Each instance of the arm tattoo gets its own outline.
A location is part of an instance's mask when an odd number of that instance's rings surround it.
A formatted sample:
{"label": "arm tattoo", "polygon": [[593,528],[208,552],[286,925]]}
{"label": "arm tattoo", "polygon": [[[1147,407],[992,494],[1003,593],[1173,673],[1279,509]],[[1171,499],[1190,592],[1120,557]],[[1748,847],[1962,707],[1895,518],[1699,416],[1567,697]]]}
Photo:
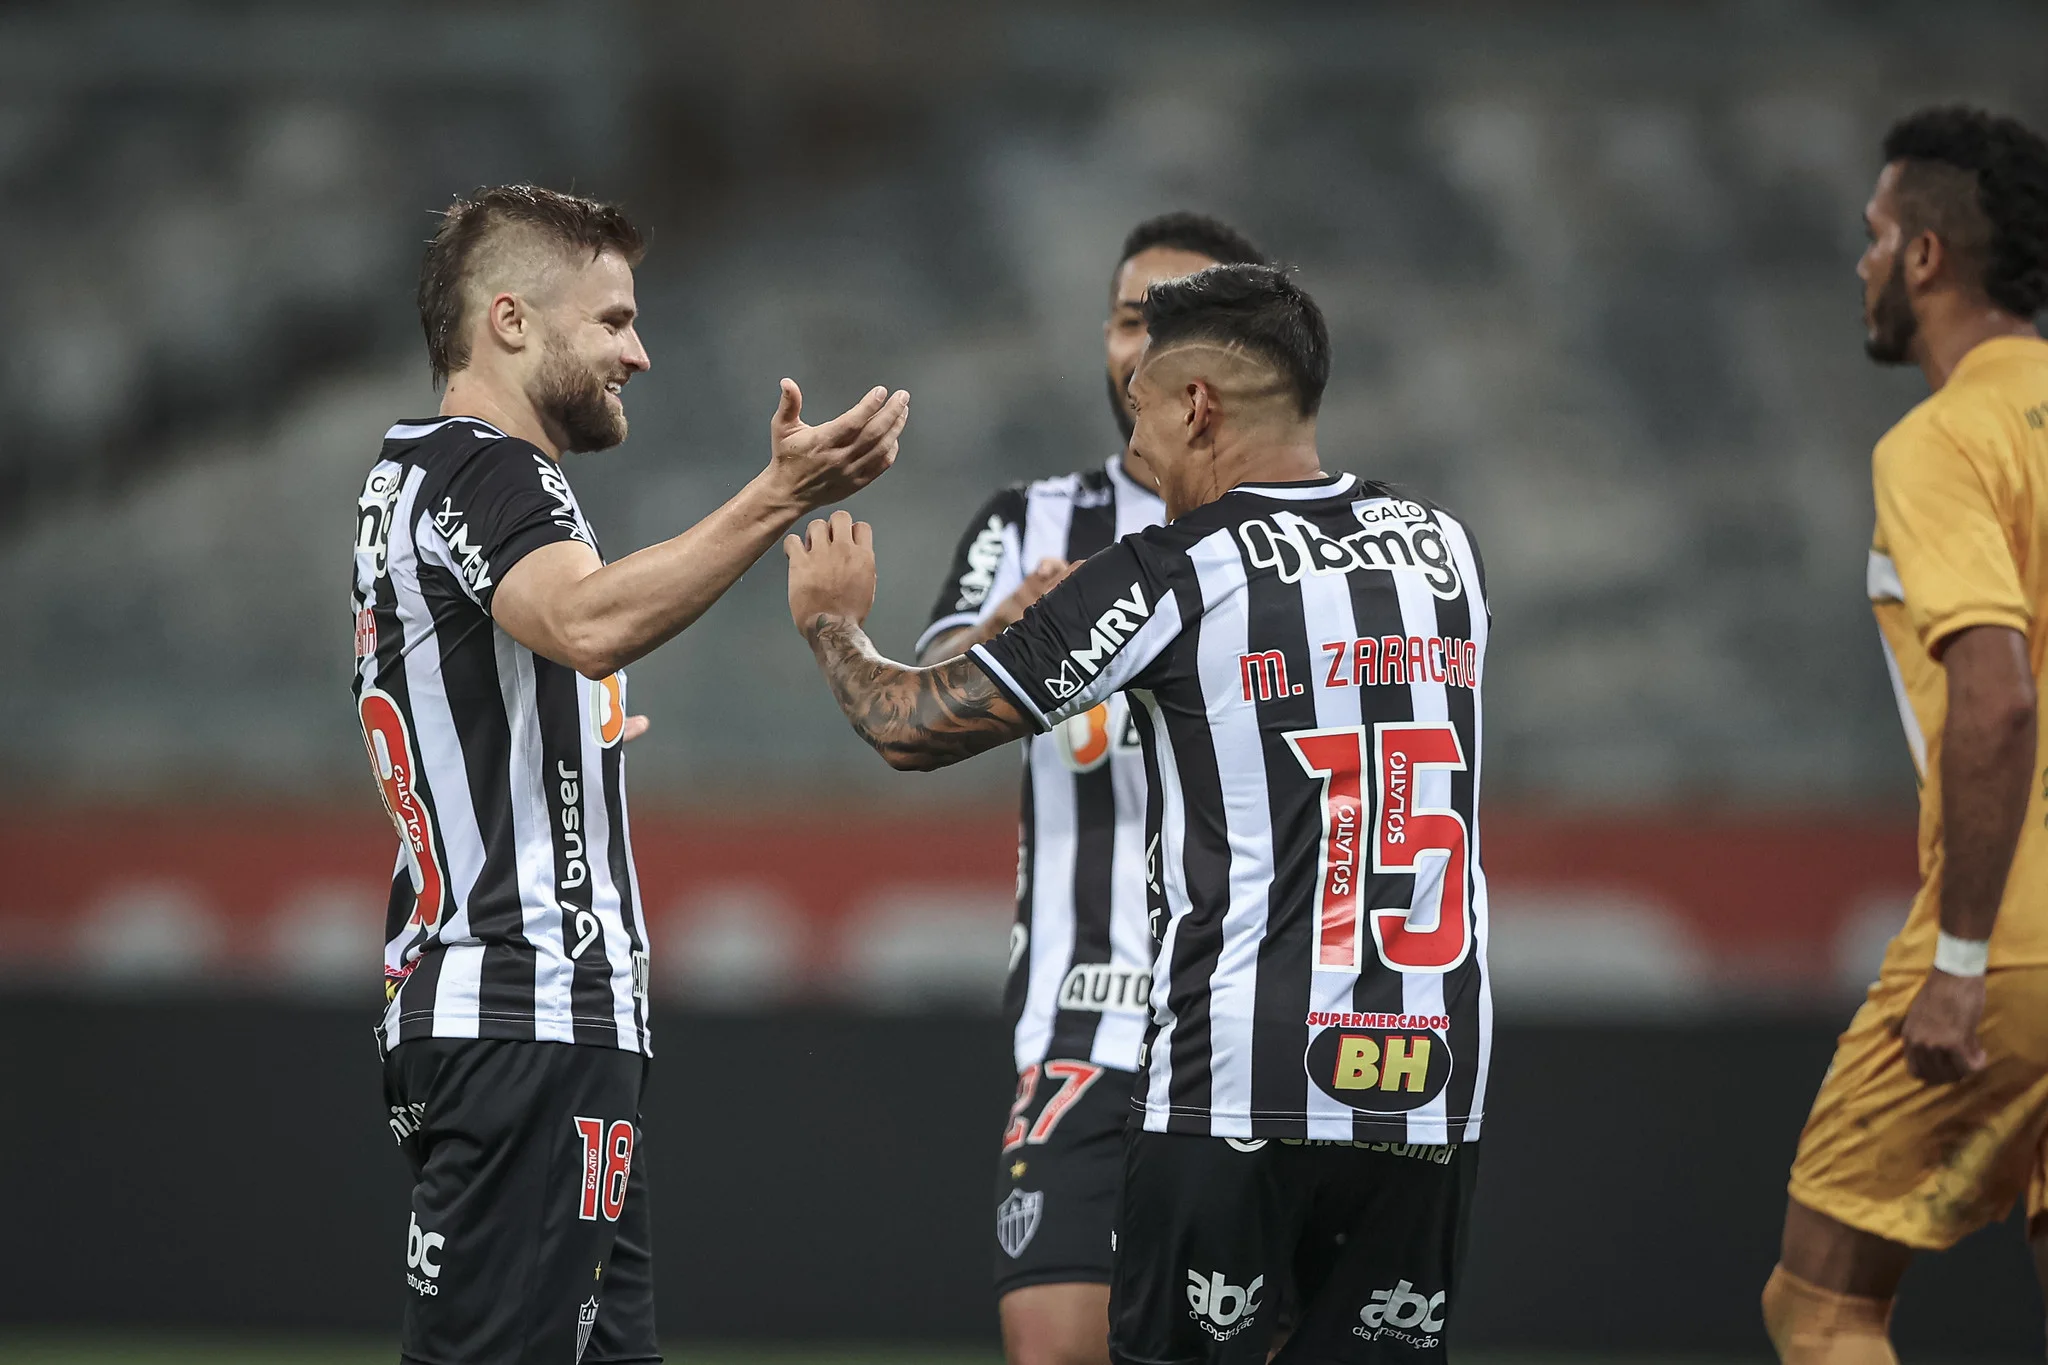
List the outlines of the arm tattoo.
{"label": "arm tattoo", "polygon": [[928,668],[907,667],[882,657],[859,626],[841,617],[818,615],[805,633],[838,703],[856,731],[894,768],[922,770],[940,768],[1033,733],[1033,727],[966,654]]}

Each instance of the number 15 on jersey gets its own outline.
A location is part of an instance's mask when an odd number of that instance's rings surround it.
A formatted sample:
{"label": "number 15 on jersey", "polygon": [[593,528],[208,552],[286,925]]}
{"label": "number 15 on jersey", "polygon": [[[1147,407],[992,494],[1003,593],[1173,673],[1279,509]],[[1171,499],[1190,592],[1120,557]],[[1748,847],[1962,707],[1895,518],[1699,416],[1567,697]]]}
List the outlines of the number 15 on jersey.
{"label": "number 15 on jersey", "polygon": [[[1446,722],[1379,722],[1368,729],[1355,727],[1292,731],[1284,736],[1306,772],[1321,782],[1323,834],[1318,867],[1314,968],[1356,974],[1363,967],[1361,919],[1367,921],[1380,961],[1397,972],[1450,972],[1467,958],[1471,944],[1468,832],[1465,818],[1450,808],[1423,806],[1418,802],[1418,778],[1426,769],[1461,771],[1468,767],[1456,730]],[[1365,897],[1371,874],[1414,874],[1411,905],[1367,907]]]}

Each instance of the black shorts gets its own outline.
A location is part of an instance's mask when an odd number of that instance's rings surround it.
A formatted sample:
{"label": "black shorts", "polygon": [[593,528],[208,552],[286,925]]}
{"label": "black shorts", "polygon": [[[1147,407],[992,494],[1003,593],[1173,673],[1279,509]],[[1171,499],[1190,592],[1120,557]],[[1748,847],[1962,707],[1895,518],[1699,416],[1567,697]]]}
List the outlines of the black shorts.
{"label": "black shorts", "polygon": [[998,1298],[1017,1288],[1046,1283],[1111,1282],[1112,1238],[1134,1073],[1077,1060],[1055,1059],[1026,1070],[1019,1078],[1017,1097],[1003,1139],[996,1180],[994,1276]]}
{"label": "black shorts", "polygon": [[1286,1306],[1290,1334],[1274,1365],[1292,1362],[1442,1362],[1477,1163],[1477,1147],[1235,1140],[1132,1130],[1128,1138],[1110,1309],[1110,1354],[1117,1365],[1180,1365],[1184,1362],[1264,1365]]}
{"label": "black shorts", "polygon": [[391,1125],[415,1178],[405,1244],[403,1360],[421,1365],[563,1365],[659,1361],[654,1325],[649,1200],[640,1107],[648,1060],[638,1053],[552,1042],[422,1039],[403,1043],[387,1057],[383,1074]]}

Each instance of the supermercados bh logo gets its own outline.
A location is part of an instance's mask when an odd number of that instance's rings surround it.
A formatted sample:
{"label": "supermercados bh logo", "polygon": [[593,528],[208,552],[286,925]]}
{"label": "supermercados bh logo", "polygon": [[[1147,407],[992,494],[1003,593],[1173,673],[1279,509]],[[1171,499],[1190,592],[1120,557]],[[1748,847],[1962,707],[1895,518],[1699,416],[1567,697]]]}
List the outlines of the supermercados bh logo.
{"label": "supermercados bh logo", "polygon": [[1283,510],[1240,523],[1236,530],[1250,564],[1274,569],[1283,582],[1293,584],[1308,575],[1346,574],[1367,568],[1419,574],[1438,599],[1455,599],[1463,592],[1462,578],[1445,537],[1428,508],[1406,499],[1379,499],[1359,505],[1355,513],[1361,529],[1338,538],[1329,536],[1303,516]]}
{"label": "supermercados bh logo", "polygon": [[1151,606],[1146,602],[1141,584],[1133,583],[1124,596],[1116,599],[1095,621],[1087,645],[1070,651],[1058,674],[1043,681],[1049,696],[1062,700],[1079,692],[1138,630],[1151,613]]}
{"label": "supermercados bh logo", "polygon": [[[1442,1094],[1453,1072],[1454,1058],[1444,1035],[1449,1026],[1447,1016],[1309,1015],[1308,1024],[1320,1028],[1307,1047],[1303,1062],[1310,1079],[1326,1094],[1351,1108],[1370,1113],[1394,1115],[1418,1109]],[[1336,1024],[1337,1018],[1361,1022]]]}

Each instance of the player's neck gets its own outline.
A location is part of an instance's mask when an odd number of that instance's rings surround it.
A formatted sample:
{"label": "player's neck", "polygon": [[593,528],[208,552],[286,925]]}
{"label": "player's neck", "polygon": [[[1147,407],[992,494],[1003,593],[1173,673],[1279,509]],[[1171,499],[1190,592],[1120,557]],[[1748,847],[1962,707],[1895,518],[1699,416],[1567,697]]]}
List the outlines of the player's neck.
{"label": "player's neck", "polygon": [[1922,318],[1914,346],[1915,356],[1932,391],[1938,391],[1946,384],[1966,354],[1985,341],[2012,336],[2036,337],[2040,335],[2032,320],[2017,317],[1984,300],[1953,299],[1934,304]]}
{"label": "player's neck", "polygon": [[1169,522],[1218,499],[1242,484],[1284,483],[1315,479],[1323,475],[1313,424],[1277,440],[1257,440],[1219,450],[1207,469],[1199,487],[1183,491],[1163,486]]}
{"label": "player's neck", "polygon": [[439,409],[442,417],[471,417],[486,422],[507,435],[528,441],[558,463],[562,454],[559,445],[550,434],[531,401],[521,392],[506,393],[483,377],[466,370],[451,376]]}

